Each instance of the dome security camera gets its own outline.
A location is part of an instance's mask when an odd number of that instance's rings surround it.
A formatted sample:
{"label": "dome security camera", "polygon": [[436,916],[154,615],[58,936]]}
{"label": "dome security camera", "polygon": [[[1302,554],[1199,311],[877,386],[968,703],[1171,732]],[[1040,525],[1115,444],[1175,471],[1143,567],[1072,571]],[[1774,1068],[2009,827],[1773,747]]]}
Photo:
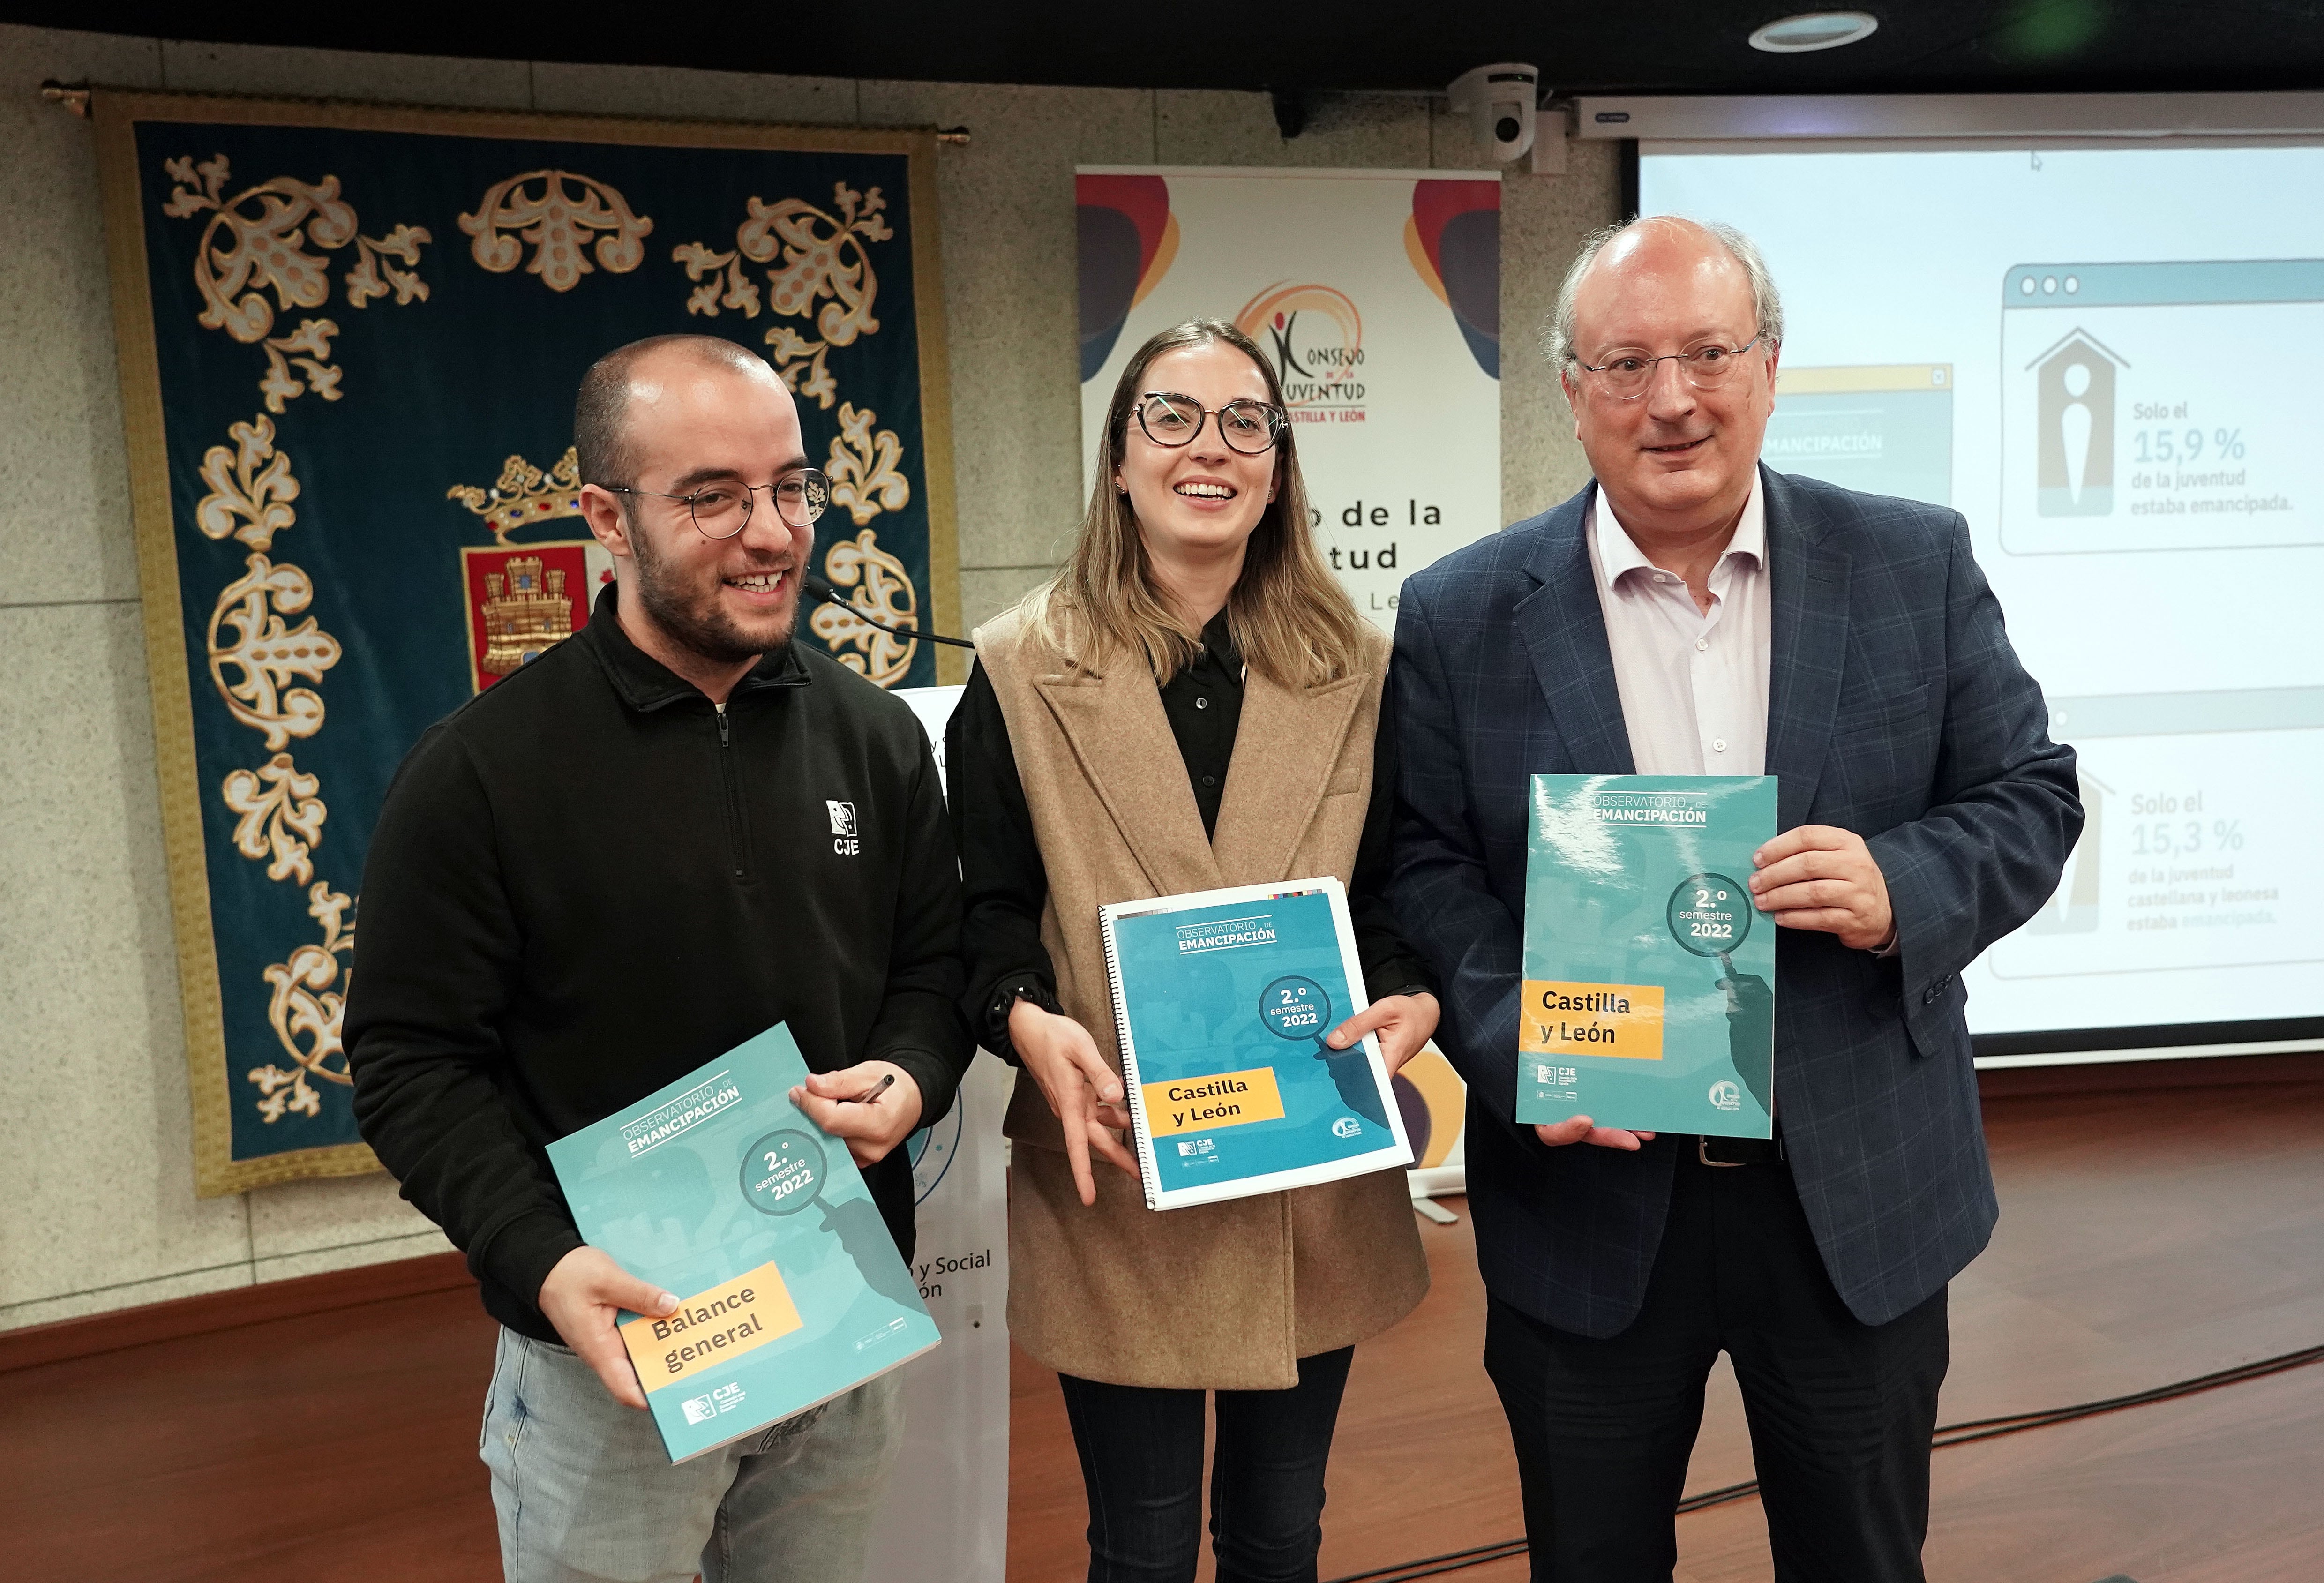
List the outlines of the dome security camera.
{"label": "dome security camera", "polygon": [[1525,155],[1535,142],[1539,72],[1535,66],[1519,63],[1500,63],[1480,67],[1463,74],[1449,86],[1452,110],[1469,116],[1474,136],[1496,163],[1506,163]]}

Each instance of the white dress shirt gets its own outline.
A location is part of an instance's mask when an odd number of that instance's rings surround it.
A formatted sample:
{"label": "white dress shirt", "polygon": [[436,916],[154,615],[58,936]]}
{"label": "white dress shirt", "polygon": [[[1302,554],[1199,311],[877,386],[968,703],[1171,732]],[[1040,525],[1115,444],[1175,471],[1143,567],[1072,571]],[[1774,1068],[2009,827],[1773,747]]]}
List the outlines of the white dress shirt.
{"label": "white dress shirt", "polygon": [[1770,666],[1770,600],[1763,487],[1755,469],[1752,487],[1731,539],[1707,579],[1712,603],[1707,613],[1698,608],[1682,576],[1655,566],[1633,541],[1600,490],[1594,495],[1584,529],[1637,774],[1757,776],[1765,773]]}

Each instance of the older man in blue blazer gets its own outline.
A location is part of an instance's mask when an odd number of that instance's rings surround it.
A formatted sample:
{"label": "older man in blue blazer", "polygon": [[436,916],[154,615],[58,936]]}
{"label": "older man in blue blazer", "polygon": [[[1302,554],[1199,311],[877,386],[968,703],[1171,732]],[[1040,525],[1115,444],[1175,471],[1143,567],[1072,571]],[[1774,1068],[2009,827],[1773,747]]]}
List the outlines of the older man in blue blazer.
{"label": "older man in blue blazer", "polygon": [[[1672,1577],[1674,1512],[1716,1354],[1731,1357],[1748,1415],[1778,1580],[1921,1579],[1931,1431],[1948,1358],[1947,1282],[1985,1247],[1997,1216],[1964,1014],[1963,968],[2050,897],[2082,822],[2072,751],[2048,740],[2043,695],[2016,658],[1959,513],[1780,474],[1758,464],[1783,335],[1779,296],[1752,244],[1730,228],[1649,217],[1595,236],[1569,272],[1548,339],[1595,481],[1570,501],[1410,577],[1400,602],[1392,684],[1401,762],[1392,895],[1446,989],[1439,1042],[1469,1082],[1468,1179],[1489,1310],[1485,1353],[1517,1450],[1535,1579],[1601,1583]],[[1635,1135],[1581,1118],[1543,1127],[1514,1121],[1528,781],[1534,773],[1767,774],[1778,778],[1779,833],[1756,854],[1755,902],[1777,925],[1775,1141]]]}

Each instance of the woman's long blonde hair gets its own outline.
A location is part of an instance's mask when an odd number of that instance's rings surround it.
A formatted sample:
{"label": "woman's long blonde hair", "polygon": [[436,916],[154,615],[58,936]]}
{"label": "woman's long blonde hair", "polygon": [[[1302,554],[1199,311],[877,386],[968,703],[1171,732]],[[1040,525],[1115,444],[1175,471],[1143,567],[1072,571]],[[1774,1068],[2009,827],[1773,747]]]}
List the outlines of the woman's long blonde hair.
{"label": "woman's long blonde hair", "polygon": [[[1194,661],[1200,636],[1160,595],[1130,500],[1114,486],[1133,414],[1150,365],[1166,353],[1214,344],[1227,345],[1246,354],[1261,373],[1271,402],[1284,405],[1277,373],[1251,338],[1224,321],[1201,318],[1157,334],[1139,349],[1123,371],[1109,404],[1091,501],[1071,556],[1054,578],[1027,596],[1020,608],[1026,621],[1059,657],[1080,670],[1097,671],[1115,654],[1141,655],[1159,686]],[[1276,446],[1276,492],[1248,540],[1243,566],[1225,608],[1230,631],[1244,663],[1280,686],[1313,687],[1360,671],[1367,628],[1314,544],[1310,508],[1298,467],[1293,426],[1286,424]]]}

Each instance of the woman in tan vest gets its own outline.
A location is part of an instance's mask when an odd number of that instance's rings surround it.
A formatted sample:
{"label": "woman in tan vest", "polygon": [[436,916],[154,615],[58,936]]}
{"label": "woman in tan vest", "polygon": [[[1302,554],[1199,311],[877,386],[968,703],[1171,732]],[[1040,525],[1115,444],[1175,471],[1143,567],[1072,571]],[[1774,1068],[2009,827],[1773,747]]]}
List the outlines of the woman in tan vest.
{"label": "woman in tan vest", "polygon": [[1091,1583],[1185,1583],[1194,1576],[1200,1540],[1206,1392],[1217,1393],[1211,1523],[1219,1583],[1314,1582],[1327,1453],[1354,1344],[1393,1325],[1425,1294],[1428,1277],[1402,1172],[1158,1213],[1147,1210],[1129,1151],[1116,1033],[1098,925],[1101,904],[1332,873],[1346,883],[1371,1006],[1331,1035],[1340,1048],[1375,1030],[1391,1071],[1425,1043],[1438,1018],[1430,977],[1399,934],[1382,899],[1392,787],[1380,713],[1388,644],[1363,621],[1320,559],[1276,376],[1255,345],[1226,323],[1200,320],[1156,336],[1130,361],[1110,402],[1093,497],[1068,564],[1051,583],[977,632],[978,663],[947,733],[948,786],[967,892],[967,1010],[982,1041],[1021,1068],[1005,1128],[1013,1140],[1009,1321],[1018,1343],[1059,1373],[1090,1502]]}

